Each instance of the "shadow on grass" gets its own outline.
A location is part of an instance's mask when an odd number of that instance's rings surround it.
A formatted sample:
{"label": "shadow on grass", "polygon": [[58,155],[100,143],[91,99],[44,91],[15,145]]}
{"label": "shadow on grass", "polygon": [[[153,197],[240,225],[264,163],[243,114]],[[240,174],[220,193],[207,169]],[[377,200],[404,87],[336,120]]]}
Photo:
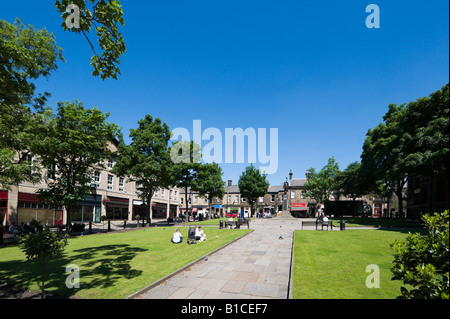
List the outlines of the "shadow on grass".
{"label": "shadow on grass", "polygon": [[[45,289],[46,293],[63,298],[69,298],[83,290],[87,290],[95,288],[106,288],[112,286],[118,281],[124,279],[131,279],[140,276],[143,272],[140,270],[132,269],[130,262],[137,254],[148,250],[124,244],[117,245],[107,245],[96,247],[85,248],[63,253],[62,255],[53,257],[48,259],[45,264]],[[12,286],[30,289],[35,282],[40,286],[41,278],[41,261],[13,260],[11,261],[0,261],[0,278]],[[66,266],[70,264],[74,264],[78,266],[80,271],[80,288],[74,289],[70,289],[66,287],[66,279],[69,273],[66,273]],[[95,294],[91,297],[95,298]]]}

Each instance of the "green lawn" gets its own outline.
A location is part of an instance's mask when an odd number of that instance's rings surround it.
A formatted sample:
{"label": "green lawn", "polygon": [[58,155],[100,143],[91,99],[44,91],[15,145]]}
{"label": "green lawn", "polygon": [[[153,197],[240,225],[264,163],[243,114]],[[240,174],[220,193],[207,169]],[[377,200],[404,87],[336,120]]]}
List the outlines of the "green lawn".
{"label": "green lawn", "polygon": [[346,217],[342,218],[330,218],[335,226],[339,227],[339,224],[341,219],[345,220],[347,226],[366,226],[387,227],[405,227],[409,228],[420,227],[424,227],[424,223],[421,221],[411,221],[392,219],[379,218],[363,217]]}
{"label": "green lawn", "polygon": [[[182,267],[248,232],[248,229],[232,230],[223,230],[213,227],[204,228],[208,240],[194,245],[186,245],[188,228],[180,227],[185,242],[179,244],[172,244],[170,240],[175,227],[153,227],[139,230],[86,236],[70,239],[63,255],[51,258],[47,264],[46,292],[58,295],[76,295],[82,298],[123,298]],[[0,248],[0,279],[16,286],[39,291],[38,281],[40,280],[41,266],[40,262],[31,262],[27,261],[23,252],[16,246],[8,246]],[[80,270],[80,288],[68,289],[65,285],[65,281],[68,274],[65,270],[68,264],[76,264]]]}
{"label": "green lawn", "polygon": [[[392,266],[393,254],[389,244],[396,239],[403,240],[408,232],[377,230],[349,230],[345,231],[295,231],[293,281],[293,299],[393,299],[400,295],[401,282],[391,280],[392,276],[390,270]],[[371,273],[366,271],[366,266],[376,264],[380,270],[380,288],[366,288],[366,279]]]}

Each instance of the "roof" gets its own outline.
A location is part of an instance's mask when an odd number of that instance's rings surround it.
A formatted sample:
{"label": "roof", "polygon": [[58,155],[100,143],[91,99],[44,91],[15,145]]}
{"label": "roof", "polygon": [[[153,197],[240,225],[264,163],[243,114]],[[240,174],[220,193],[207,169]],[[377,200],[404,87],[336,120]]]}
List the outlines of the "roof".
{"label": "roof", "polygon": [[284,192],[284,186],[269,186],[268,191],[268,193],[275,193]]}
{"label": "roof", "polygon": [[297,187],[304,186],[304,185],[307,180],[306,178],[302,178],[298,179],[293,179],[291,180],[289,185],[292,187]]}

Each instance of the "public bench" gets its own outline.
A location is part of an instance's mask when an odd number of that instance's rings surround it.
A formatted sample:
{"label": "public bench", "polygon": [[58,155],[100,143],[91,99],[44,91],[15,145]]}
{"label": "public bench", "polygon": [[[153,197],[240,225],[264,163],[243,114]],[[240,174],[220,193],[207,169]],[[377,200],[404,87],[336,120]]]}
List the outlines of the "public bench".
{"label": "public bench", "polygon": [[321,225],[321,229],[323,230],[323,227],[326,226],[328,231],[328,227],[332,227],[331,228],[332,231],[334,226],[333,224],[330,220],[324,223],[323,220],[319,219],[315,219],[317,220],[302,220],[301,230],[302,229],[303,231],[303,226],[315,226],[317,231],[319,225]]}
{"label": "public bench", "polygon": [[239,229],[241,225],[245,225],[246,224],[249,229],[249,225],[250,219],[248,218],[244,218],[242,219],[240,218],[236,221],[232,221],[224,220],[226,221],[220,220],[219,223],[220,228],[224,227],[227,228],[228,226],[232,229],[234,224],[235,228]]}
{"label": "public bench", "polygon": [[236,228],[240,228],[240,226],[246,224],[248,229],[249,229],[249,225],[250,219],[248,218],[240,218],[235,222]]}

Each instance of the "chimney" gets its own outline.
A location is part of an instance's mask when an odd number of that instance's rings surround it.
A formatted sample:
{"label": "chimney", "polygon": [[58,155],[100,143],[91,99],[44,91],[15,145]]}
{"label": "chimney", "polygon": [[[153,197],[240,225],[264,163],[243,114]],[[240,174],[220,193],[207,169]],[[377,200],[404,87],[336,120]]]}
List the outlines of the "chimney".
{"label": "chimney", "polygon": [[292,170],[290,170],[289,177],[290,182],[292,180],[292,176],[293,176]]}
{"label": "chimney", "polygon": [[228,180],[228,186],[232,186],[232,180]]}

